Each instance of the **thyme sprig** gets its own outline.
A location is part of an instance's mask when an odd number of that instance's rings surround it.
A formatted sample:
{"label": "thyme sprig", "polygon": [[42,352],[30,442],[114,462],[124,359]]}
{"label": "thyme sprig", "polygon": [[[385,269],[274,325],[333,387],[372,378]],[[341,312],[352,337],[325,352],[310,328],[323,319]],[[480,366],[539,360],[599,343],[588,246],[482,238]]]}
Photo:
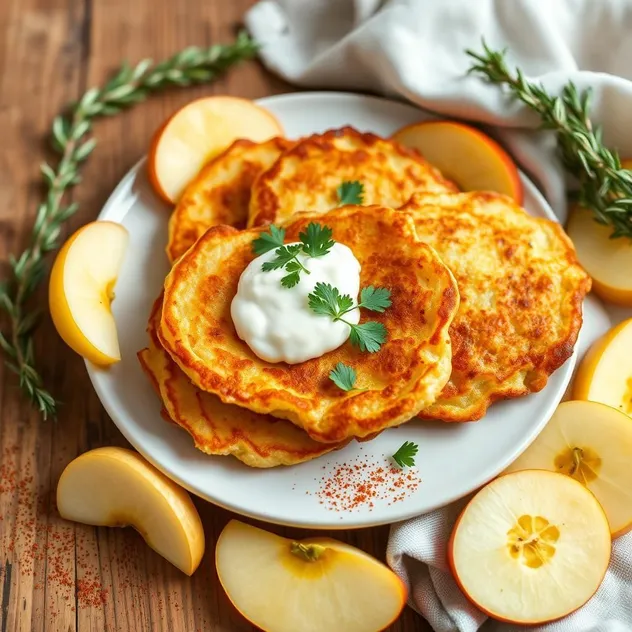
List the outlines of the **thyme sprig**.
{"label": "thyme sprig", "polygon": [[146,59],[133,66],[125,63],[112,79],[102,87],[95,87],[87,91],[80,100],[69,107],[68,112],[55,118],[52,127],[52,144],[59,157],[56,166],[44,162],[41,167],[45,190],[44,199],[38,207],[28,246],[19,257],[9,257],[10,269],[9,278],[0,283],[0,311],[8,316],[8,327],[0,336],[0,346],[4,352],[6,365],[19,376],[20,387],[45,418],[56,415],[57,402],[44,386],[42,378],[36,367],[32,336],[39,322],[39,311],[29,309],[28,301],[46,276],[46,255],[58,247],[62,226],[77,210],[77,204],[65,202],[66,193],[81,181],[79,168],[95,148],[96,139],[89,136],[95,119],[114,115],[127,108],[146,99],[150,94],[169,87],[190,85],[210,82],[236,63],[253,57],[258,49],[255,43],[246,33],[240,33],[233,44],[213,46],[209,48],[190,47],[159,63]]}
{"label": "thyme sprig", "polygon": [[483,40],[483,52],[466,51],[475,61],[469,70],[485,76],[489,82],[505,86],[512,96],[520,100],[541,117],[543,128],[553,130],[556,134],[559,153],[565,169],[577,178],[579,186],[576,196],[579,203],[593,212],[596,222],[613,227],[612,238],[632,237],[632,172],[622,168],[618,154],[603,145],[601,128],[592,123],[589,116],[591,91],[587,89],[580,94],[572,81],[565,85],[560,96],[552,96],[546,93],[543,86],[529,82],[520,70],[510,71],[505,60],[506,50],[499,51],[491,50]]}

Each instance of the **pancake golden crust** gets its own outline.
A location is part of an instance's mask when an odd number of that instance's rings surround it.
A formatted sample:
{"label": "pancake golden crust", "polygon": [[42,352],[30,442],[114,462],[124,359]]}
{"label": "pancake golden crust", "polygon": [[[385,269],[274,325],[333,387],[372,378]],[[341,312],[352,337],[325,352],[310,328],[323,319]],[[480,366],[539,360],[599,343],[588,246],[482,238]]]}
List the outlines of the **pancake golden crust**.
{"label": "pancake golden crust", "polygon": [[456,187],[442,176],[440,172],[424,160],[419,153],[390,140],[368,133],[361,133],[350,126],[305,138],[283,154],[268,171],[264,172],[254,183],[250,205],[248,226],[257,226],[273,223],[283,223],[297,211],[326,212],[338,206],[337,188],[344,181],[360,181],[364,186],[363,204],[374,204],[396,208],[405,203],[415,191],[432,191],[436,192],[457,191]]}
{"label": "pancake golden crust", "polygon": [[[230,307],[241,273],[254,257],[250,243],[261,233],[259,229],[240,231],[224,226],[213,227],[175,264],[165,283],[165,297],[159,336],[162,344],[198,388],[217,394],[223,401],[288,419],[305,429],[312,438],[325,442],[339,442],[353,436],[364,437],[408,420],[435,399],[447,381],[451,370],[451,355],[448,328],[458,306],[458,291],[453,276],[430,247],[416,239],[412,217],[389,208],[346,206],[326,215],[302,214],[286,227],[286,242],[297,241],[299,233],[315,218],[333,229],[333,239],[350,247],[361,264],[361,286],[387,287],[391,292],[392,306],[382,314],[371,313],[362,317],[383,322],[389,337],[378,353],[362,353],[348,342],[322,357],[294,365],[268,363],[258,358],[236,334],[230,315]],[[353,366],[358,373],[358,384],[369,389],[365,392],[343,392],[329,380],[328,375],[338,361]]]}
{"label": "pancake golden crust", "polygon": [[186,188],[171,216],[169,223],[169,239],[167,250],[168,259],[173,262],[191,246],[210,226],[222,224],[243,228],[247,223],[251,188],[256,177],[271,166],[284,150],[292,146],[292,142],[283,138],[274,138],[262,143],[257,143],[247,140],[237,140],[222,153],[205,165],[197,176]]}
{"label": "pancake golden crust", "polygon": [[149,347],[140,351],[138,356],[142,366],[163,403],[163,417],[182,427],[192,436],[196,448],[208,454],[221,455],[233,455],[250,467],[267,468],[282,465],[291,465],[310,460],[340,447],[341,445],[319,443],[313,440],[302,430],[289,422],[266,415],[261,415],[237,406],[224,404],[216,396],[202,392],[193,385],[160,345],[157,335],[163,301],[159,298],[154,305],[148,326]]}
{"label": "pancake golden crust", "polygon": [[546,384],[549,376],[571,356],[582,322],[582,302],[591,285],[590,279],[580,266],[571,242],[558,223],[532,217],[507,197],[489,191],[457,194],[418,194],[402,209],[413,214],[418,236],[434,247],[457,278],[462,303],[450,329],[453,351],[453,373],[439,399],[418,416],[424,418],[451,421],[467,421],[480,419],[494,400],[517,397],[541,390]]}

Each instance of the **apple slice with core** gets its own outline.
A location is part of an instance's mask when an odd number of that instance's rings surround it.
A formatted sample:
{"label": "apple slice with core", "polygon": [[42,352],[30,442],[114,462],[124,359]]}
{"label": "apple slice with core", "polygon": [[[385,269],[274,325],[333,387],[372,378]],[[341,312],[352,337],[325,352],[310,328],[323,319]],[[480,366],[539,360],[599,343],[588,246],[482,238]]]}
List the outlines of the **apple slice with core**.
{"label": "apple slice with core", "polygon": [[632,368],[629,361],[632,356],[632,319],[628,319],[613,328],[591,346],[579,366],[573,385],[573,398],[598,402],[608,405],[632,417]]}
{"label": "apple slice with core", "polygon": [[460,123],[449,121],[427,121],[406,126],[395,133],[392,138],[404,145],[418,150],[426,160],[439,169],[443,175],[454,182],[464,191],[493,191],[505,194],[511,197],[520,205],[523,201],[523,189],[519,174],[514,162],[507,153],[496,141],[477,129]]}
{"label": "apple slice with core", "polygon": [[224,528],[217,542],[216,565],[220,581],[230,600],[246,619],[266,632],[296,632],[303,629],[312,632],[377,632],[387,627],[398,617],[406,602],[407,591],[400,579],[387,567],[365,553],[351,546],[329,538],[316,538],[300,541],[294,541],[234,520]]}
{"label": "apple slice with core", "polygon": [[167,202],[176,203],[184,189],[205,163],[216,156],[238,138],[261,142],[283,134],[282,126],[270,112],[246,99],[227,96],[212,96],[196,100],[181,108],[158,129],[153,138],[148,157],[148,170],[149,178],[156,192]]}
{"label": "apple slice with core", "polygon": [[111,303],[114,298],[114,288],[128,243],[128,231],[120,224],[107,221],[97,221],[84,226],[68,239],[57,255],[51,273],[49,285],[49,307],[54,324],[61,337],[72,349],[85,358],[98,365],[108,365],[121,360],[116,325],[111,310]]}
{"label": "apple slice with core", "polygon": [[545,428],[532,444],[506,471],[511,472],[529,469],[544,469],[568,475],[586,486],[595,496],[602,506],[608,519],[613,538],[627,532],[632,526],[632,426],[632,418],[604,404],[586,401],[568,401],[560,405]]}
{"label": "apple slice with core", "polygon": [[138,454],[130,450],[116,447],[106,447],[87,452],[72,461],[65,469],[60,478],[57,489],[57,504],[60,515],[65,519],[90,525],[115,527],[132,526],[138,531],[150,547],[189,576],[196,570],[203,556],[205,545],[204,533],[199,515],[188,493],[161,473]]}
{"label": "apple slice with core", "polygon": [[579,482],[568,476],[543,470],[526,470],[501,476],[479,491],[465,508],[456,523],[448,547],[448,559],[453,574],[463,593],[481,610],[496,619],[519,624],[540,624],[563,617],[580,607],[595,593],[602,581],[610,559],[611,543],[608,521],[595,496]]}

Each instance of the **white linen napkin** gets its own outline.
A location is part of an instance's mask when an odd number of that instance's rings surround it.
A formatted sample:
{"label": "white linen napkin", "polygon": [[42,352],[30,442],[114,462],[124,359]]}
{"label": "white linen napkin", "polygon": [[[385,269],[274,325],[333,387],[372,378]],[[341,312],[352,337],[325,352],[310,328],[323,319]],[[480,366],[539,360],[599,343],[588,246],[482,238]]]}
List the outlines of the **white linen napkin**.
{"label": "white linen napkin", "polygon": [[[245,15],[246,27],[262,45],[261,58],[268,68],[289,81],[304,87],[367,91],[403,99],[451,118],[469,119],[486,124],[539,185],[562,223],[566,218],[565,177],[554,152],[555,144],[551,134],[535,131],[540,121],[533,113],[475,75],[465,74],[471,63],[464,49],[481,50],[482,37],[492,49],[509,48],[508,65],[518,65],[529,79],[541,82],[548,92],[556,94],[569,79],[580,89],[594,88],[592,119],[603,126],[605,142],[628,158],[632,152],[632,0],[262,0]],[[520,627],[490,621],[464,598],[447,570],[445,547],[461,502],[392,527],[386,560],[410,587],[410,605],[423,615],[437,632],[472,632],[479,629],[509,632]],[[632,533],[615,541],[610,568],[599,591],[585,607],[561,621],[531,629],[549,632],[621,632],[632,629]],[[588,297],[578,355],[615,321],[632,315],[631,311],[608,309],[610,317],[598,300]]]}

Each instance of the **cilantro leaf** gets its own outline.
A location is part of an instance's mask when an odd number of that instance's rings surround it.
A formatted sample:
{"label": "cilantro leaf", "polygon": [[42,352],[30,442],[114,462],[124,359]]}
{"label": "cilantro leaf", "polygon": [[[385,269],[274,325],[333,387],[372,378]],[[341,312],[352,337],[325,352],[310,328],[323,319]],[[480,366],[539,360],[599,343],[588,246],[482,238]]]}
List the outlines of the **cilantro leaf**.
{"label": "cilantro leaf", "polygon": [[402,445],[392,457],[395,462],[402,468],[407,467],[412,467],[415,463],[414,458],[418,452],[418,448],[417,444],[406,441]]}
{"label": "cilantro leaf", "polygon": [[[275,251],[276,258],[268,262],[265,262],[262,266],[262,270],[265,272],[282,268],[295,260],[297,254],[300,252],[301,246],[297,244],[292,245],[283,246]],[[301,267],[300,263],[296,263]]]}
{"label": "cilantro leaf", "polygon": [[353,305],[353,299],[348,295],[341,295],[338,289],[327,283],[317,282],[313,291],[308,296],[308,303],[310,308],[317,314],[331,316],[334,320],[338,320],[340,316],[344,311],[348,311]]}
{"label": "cilantro leaf", "polygon": [[386,327],[381,323],[373,321],[369,321],[362,324],[356,325],[351,325],[350,340],[353,345],[359,347],[362,352],[367,351],[371,353],[377,352],[386,340]]}
{"label": "cilantro leaf", "polygon": [[252,242],[252,249],[255,254],[261,255],[283,245],[285,236],[285,229],[280,229],[271,224],[269,233],[261,233],[259,237]]}
{"label": "cilantro leaf", "polygon": [[351,367],[341,362],[340,361],[329,374],[329,378],[341,389],[348,392],[349,391],[354,390],[354,386],[357,378],[356,371]]}
{"label": "cilantro leaf", "polygon": [[385,288],[376,288],[373,286],[369,286],[362,289],[360,297],[360,302],[359,306],[375,312],[384,312],[386,308],[390,307],[392,303],[390,297],[390,291]]}
{"label": "cilantro leaf", "polygon": [[346,181],[341,183],[337,189],[338,200],[340,205],[355,204],[362,204],[364,197],[364,185],[358,181]]}
{"label": "cilantro leaf", "polygon": [[313,222],[311,222],[307,227],[306,231],[299,234],[299,238],[302,243],[303,252],[311,257],[318,257],[326,255],[331,249],[335,243],[332,237],[332,228]]}
{"label": "cilantro leaf", "polygon": [[286,288],[291,288],[295,286],[299,283],[300,279],[300,272],[297,270],[281,278],[281,285]]}

